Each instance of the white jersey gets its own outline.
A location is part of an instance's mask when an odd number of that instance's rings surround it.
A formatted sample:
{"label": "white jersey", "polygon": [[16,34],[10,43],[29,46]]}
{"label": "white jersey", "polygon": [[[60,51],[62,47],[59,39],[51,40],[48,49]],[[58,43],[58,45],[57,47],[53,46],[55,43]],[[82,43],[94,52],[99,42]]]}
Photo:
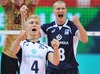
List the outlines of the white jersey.
{"label": "white jersey", "polygon": [[17,56],[23,55],[20,57],[18,57],[22,59],[18,59],[21,60],[20,63],[20,74],[46,74],[46,62],[47,54],[50,52],[54,52],[54,50],[50,47],[46,45],[40,43],[39,41],[35,43],[33,42],[28,41],[30,40],[25,40],[21,42],[20,45],[21,47],[20,52],[22,50],[21,54],[19,55],[18,53]]}

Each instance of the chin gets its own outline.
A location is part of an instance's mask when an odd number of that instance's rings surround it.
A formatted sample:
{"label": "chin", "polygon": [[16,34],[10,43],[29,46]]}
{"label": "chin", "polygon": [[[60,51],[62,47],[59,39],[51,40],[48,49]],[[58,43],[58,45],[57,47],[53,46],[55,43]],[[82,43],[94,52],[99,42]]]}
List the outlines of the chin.
{"label": "chin", "polygon": [[63,18],[59,18],[59,21],[62,22],[65,20]]}

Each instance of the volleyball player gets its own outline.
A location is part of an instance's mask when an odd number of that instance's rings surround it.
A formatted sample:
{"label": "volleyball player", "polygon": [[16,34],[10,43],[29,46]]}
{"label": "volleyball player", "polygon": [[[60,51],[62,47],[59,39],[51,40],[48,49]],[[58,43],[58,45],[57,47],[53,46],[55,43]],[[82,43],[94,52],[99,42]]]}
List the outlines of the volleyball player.
{"label": "volleyball player", "polygon": [[[49,42],[53,40],[53,38],[54,38],[59,40],[60,44],[59,48],[60,56],[60,62],[58,66],[53,65],[50,61],[48,61],[47,72],[47,74],[78,74],[78,65],[79,65],[75,57],[76,57],[76,50],[78,42],[78,39],[84,43],[86,43],[88,41],[88,37],[86,32],[79,20],[77,16],[74,16],[72,20],[73,21],[68,20],[66,17],[67,10],[65,2],[61,0],[56,1],[53,5],[53,12],[56,18],[56,21],[50,22],[52,23],[44,24],[41,26],[41,36],[44,36],[46,33],[48,41],[48,45],[51,46],[51,42]],[[76,42],[74,39],[76,38]],[[74,40],[75,41],[75,45],[74,42]]]}
{"label": "volleyball player", "polygon": [[45,45],[39,41],[40,34],[40,30],[41,26],[40,23],[40,19],[38,15],[31,15],[26,21],[26,29],[21,31],[20,32],[19,36],[17,38],[14,42],[11,47],[11,50],[12,54],[17,55],[19,60],[20,60],[20,74],[46,74],[46,59],[47,59],[53,64],[57,66],[59,63],[59,50],[58,52],[59,44],[60,44],[58,40],[54,39],[51,42],[53,49],[50,47],[46,45]]}
{"label": "volleyball player", "polygon": [[[35,10],[36,6],[39,2],[39,0],[0,0],[0,5],[4,8],[5,20],[5,25],[4,23],[5,30],[20,30],[21,26],[21,19],[20,8],[22,5],[26,5],[28,8],[28,12],[27,17],[32,14],[33,14],[34,10]],[[12,43],[17,37],[17,35],[6,35],[6,37],[4,41],[4,45],[2,51],[1,67],[1,74],[16,74],[16,72],[18,69],[17,59],[16,55],[14,55],[10,52],[10,48]]]}

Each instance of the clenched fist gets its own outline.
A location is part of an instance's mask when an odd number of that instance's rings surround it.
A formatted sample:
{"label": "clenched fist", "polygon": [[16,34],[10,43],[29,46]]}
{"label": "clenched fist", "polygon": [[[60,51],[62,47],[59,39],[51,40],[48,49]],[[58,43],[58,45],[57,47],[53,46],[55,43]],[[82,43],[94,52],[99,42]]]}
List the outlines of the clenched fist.
{"label": "clenched fist", "polygon": [[73,16],[72,21],[76,26],[80,25],[80,22],[78,16]]}
{"label": "clenched fist", "polygon": [[25,18],[28,11],[28,7],[25,5],[23,5],[20,9],[21,14],[22,14]]}
{"label": "clenched fist", "polygon": [[19,36],[20,40],[22,41],[26,39],[28,35],[26,31],[25,30],[21,30]]}
{"label": "clenched fist", "polygon": [[51,43],[52,46],[54,50],[59,48],[60,43],[57,39],[53,39]]}

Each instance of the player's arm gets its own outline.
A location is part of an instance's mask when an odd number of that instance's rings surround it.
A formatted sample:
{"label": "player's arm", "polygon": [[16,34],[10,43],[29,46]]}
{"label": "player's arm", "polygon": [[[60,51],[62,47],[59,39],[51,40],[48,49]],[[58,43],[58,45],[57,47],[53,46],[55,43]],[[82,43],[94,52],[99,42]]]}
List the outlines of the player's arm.
{"label": "player's arm", "polygon": [[52,52],[48,54],[48,59],[52,64],[57,65],[58,65],[60,60],[59,51],[58,49],[60,44],[58,40],[57,39],[53,39],[53,41],[51,43],[54,50],[54,53]]}
{"label": "player's arm", "polygon": [[80,21],[79,20],[78,16],[74,16],[72,20],[73,22],[77,27],[79,31],[78,34],[77,34],[80,40],[85,43],[88,42],[88,38],[86,30],[84,29]]}
{"label": "player's arm", "polygon": [[20,42],[26,39],[27,37],[27,32],[25,30],[21,30],[19,35],[17,39],[12,43],[11,47],[10,51],[11,49],[11,53],[15,55],[16,54],[17,54],[20,48]]}
{"label": "player's arm", "polygon": [[24,5],[20,8],[21,16],[21,28],[22,30],[26,30],[25,26],[26,27],[25,25],[27,24],[25,22],[26,16],[28,9],[26,5]]}

